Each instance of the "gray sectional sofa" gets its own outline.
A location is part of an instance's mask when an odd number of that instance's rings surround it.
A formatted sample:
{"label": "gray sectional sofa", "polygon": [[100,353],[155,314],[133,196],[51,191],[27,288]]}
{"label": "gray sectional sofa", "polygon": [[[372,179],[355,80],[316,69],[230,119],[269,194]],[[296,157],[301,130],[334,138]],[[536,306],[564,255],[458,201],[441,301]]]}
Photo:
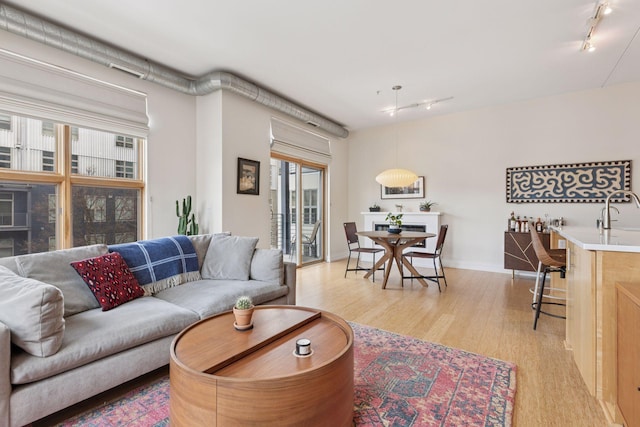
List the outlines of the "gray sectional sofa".
{"label": "gray sectional sofa", "polygon": [[[25,425],[151,371],[168,364],[170,343],[177,333],[198,320],[231,309],[237,296],[250,295],[256,304],[295,304],[296,292],[295,264],[284,262],[281,251],[255,248],[257,239],[223,235],[188,236],[193,253],[184,250],[184,236],[177,247],[180,256],[172,257],[184,263],[187,258],[197,258],[197,271],[163,271],[153,259],[154,245],[166,245],[169,238],[144,241],[115,246],[97,245],[0,259],[0,427],[16,427]],[[144,249],[140,255],[147,260],[147,266],[128,266],[146,294],[108,309],[76,269],[69,263],[87,259],[107,259],[106,255],[115,252],[135,264],[132,253],[126,251]]]}

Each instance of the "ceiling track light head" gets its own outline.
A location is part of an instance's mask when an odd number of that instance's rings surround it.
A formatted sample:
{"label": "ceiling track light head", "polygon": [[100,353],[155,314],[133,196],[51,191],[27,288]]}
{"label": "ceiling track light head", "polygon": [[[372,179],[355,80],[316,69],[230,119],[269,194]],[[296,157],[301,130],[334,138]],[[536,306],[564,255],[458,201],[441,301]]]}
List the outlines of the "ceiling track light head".
{"label": "ceiling track light head", "polygon": [[591,39],[593,37],[595,30],[601,19],[605,15],[611,14],[612,10],[610,6],[609,1],[605,0],[597,3],[593,14],[587,21],[588,30],[582,44],[582,51],[593,52],[596,48]]}

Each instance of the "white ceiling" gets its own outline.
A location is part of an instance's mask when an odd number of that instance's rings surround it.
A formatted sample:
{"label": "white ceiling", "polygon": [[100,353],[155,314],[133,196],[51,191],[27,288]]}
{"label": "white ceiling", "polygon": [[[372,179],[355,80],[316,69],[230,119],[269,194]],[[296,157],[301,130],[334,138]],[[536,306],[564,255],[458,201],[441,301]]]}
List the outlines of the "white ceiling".
{"label": "white ceiling", "polygon": [[601,20],[594,37],[598,49],[591,53],[580,51],[590,17],[597,3],[593,0],[395,0],[327,0],[312,2],[297,0],[101,0],[12,0],[5,3],[119,47],[193,77],[215,70],[229,71],[292,100],[353,130],[392,123],[394,119],[380,112],[396,103],[392,85],[401,84],[403,88],[398,94],[399,106],[453,96],[452,100],[438,104],[431,109],[402,110],[398,120],[409,120],[545,96],[640,80],[640,0],[610,0],[615,11]]}

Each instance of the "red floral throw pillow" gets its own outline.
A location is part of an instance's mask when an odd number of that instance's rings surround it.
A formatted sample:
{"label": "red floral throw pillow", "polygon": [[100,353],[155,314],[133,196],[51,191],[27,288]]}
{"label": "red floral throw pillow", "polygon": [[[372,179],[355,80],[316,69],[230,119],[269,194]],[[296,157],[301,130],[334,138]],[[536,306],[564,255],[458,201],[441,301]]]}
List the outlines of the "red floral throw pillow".
{"label": "red floral throw pillow", "polygon": [[104,312],[139,297],[143,296],[144,292],[122,257],[119,253],[114,252],[97,257],[70,263],[89,287],[101,306]]}

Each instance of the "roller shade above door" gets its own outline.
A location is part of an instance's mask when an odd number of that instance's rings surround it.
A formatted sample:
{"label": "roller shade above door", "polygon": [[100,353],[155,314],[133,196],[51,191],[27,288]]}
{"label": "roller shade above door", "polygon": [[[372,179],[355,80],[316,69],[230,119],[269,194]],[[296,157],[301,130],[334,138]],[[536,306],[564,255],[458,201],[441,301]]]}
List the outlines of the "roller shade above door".
{"label": "roller shade above door", "polygon": [[303,129],[296,127],[278,119],[272,117],[271,124],[271,151],[285,156],[305,160],[321,164],[328,164],[331,158],[330,141],[326,138]]}

